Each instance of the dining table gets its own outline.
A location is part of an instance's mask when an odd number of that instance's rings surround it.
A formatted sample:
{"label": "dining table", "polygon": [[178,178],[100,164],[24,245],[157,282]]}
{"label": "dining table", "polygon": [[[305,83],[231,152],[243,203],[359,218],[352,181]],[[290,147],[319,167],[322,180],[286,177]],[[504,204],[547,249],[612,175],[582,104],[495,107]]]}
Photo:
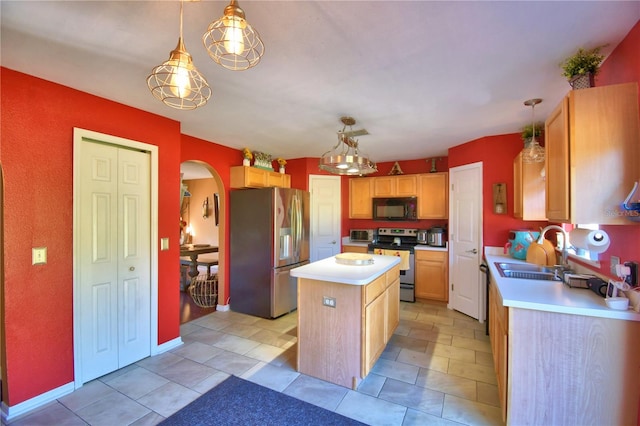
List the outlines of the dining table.
{"label": "dining table", "polygon": [[209,244],[186,244],[180,246],[180,257],[190,257],[190,263],[188,271],[188,276],[192,279],[198,275],[198,256],[202,254],[213,253],[217,253],[219,249],[218,246],[214,246]]}

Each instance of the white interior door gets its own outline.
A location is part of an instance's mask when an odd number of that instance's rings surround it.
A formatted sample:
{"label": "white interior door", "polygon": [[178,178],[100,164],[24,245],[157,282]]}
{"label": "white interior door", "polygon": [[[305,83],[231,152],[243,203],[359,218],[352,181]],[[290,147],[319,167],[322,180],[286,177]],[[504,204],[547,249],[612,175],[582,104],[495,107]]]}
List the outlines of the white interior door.
{"label": "white interior door", "polygon": [[150,313],[151,298],[150,261],[150,154],[106,144],[83,141],[79,147],[79,186],[76,190],[78,209],[77,247],[76,256],[78,276],[76,287],[79,302],[75,305],[78,310],[79,348],[81,371],[80,383],[86,382],[139,360],[150,355],[151,328]]}
{"label": "white interior door", "polygon": [[479,267],[482,255],[481,251],[482,243],[482,163],[475,163],[468,165],[452,168],[449,172],[450,191],[449,246],[449,261],[450,267],[449,280],[450,298],[449,307],[484,322],[484,317],[481,318],[483,299],[481,288],[481,278]]}
{"label": "white interior door", "polygon": [[310,175],[309,179],[311,211],[310,259],[312,262],[319,260],[338,254],[340,251],[340,231],[341,195],[341,181],[339,176]]}

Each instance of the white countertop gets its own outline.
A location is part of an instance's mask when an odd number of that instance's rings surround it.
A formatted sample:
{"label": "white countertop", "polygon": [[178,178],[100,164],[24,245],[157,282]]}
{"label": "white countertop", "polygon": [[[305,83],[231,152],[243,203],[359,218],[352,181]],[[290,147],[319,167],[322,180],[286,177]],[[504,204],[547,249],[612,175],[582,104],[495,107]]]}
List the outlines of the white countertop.
{"label": "white countertop", "polygon": [[625,311],[615,310],[608,308],[603,297],[596,295],[591,289],[571,288],[560,281],[551,281],[531,280],[515,278],[506,278],[501,276],[494,262],[527,263],[524,261],[515,259],[507,255],[485,254],[485,258],[490,269],[492,281],[496,283],[503,300],[503,305],[508,307],[587,316],[636,321],[640,321],[640,314],[630,309]]}
{"label": "white countertop", "polygon": [[357,285],[366,285],[383,274],[394,266],[400,263],[400,257],[394,256],[372,255],[374,262],[370,265],[346,265],[337,263],[334,256],[292,269],[291,268],[290,275],[295,277],[346,284]]}
{"label": "white countertop", "polygon": [[[447,252],[448,250],[447,244],[445,247],[438,247],[421,244],[417,244],[414,248],[416,250],[439,251],[443,251]],[[342,246],[347,246],[368,247],[369,243],[363,242],[351,242],[348,236],[342,238]]]}
{"label": "white countertop", "polygon": [[419,244],[414,247],[414,250],[434,251],[440,251],[447,252],[448,250],[448,246],[442,247],[431,246],[427,245]]}

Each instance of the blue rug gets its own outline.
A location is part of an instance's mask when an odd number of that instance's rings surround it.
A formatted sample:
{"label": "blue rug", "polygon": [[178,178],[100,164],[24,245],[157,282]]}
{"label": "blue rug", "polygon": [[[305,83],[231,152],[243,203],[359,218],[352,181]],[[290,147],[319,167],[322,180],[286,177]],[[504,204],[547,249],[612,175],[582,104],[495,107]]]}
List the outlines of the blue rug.
{"label": "blue rug", "polygon": [[271,425],[275,426],[288,425],[363,425],[363,423],[287,395],[234,376],[230,377],[188,405],[161,422],[162,426],[185,425],[193,426],[216,425]]}

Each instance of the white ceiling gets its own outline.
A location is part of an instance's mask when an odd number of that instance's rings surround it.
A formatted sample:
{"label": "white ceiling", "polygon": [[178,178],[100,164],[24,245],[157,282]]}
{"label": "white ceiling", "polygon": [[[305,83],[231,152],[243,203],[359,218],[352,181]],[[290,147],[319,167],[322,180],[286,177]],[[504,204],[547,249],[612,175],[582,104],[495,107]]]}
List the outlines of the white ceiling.
{"label": "white ceiling", "polygon": [[267,50],[257,67],[241,72],[228,71],[210,60],[200,40],[209,23],[219,18],[228,1],[184,2],[184,41],[196,65],[214,90],[208,105],[193,111],[177,111],[162,104],[151,95],[145,81],[152,68],[166,60],[177,43],[179,32],[179,3],[175,1],[1,1],[1,65],[180,121],[182,133],[239,149],[246,147],[288,159],[319,156],[335,144],[341,116],[352,115],[357,122],[353,129],[366,128],[370,134],[359,138],[362,151],[378,162],[445,156],[448,148],[484,136],[517,132],[531,120],[531,110],[522,102],[535,96],[544,100],[536,109],[536,118],[543,119],[569,89],[558,65],[579,47],[589,48],[605,44],[604,54],[609,54],[640,18],[640,1],[554,1],[514,2],[496,1],[239,1],[250,24],[260,33]]}

